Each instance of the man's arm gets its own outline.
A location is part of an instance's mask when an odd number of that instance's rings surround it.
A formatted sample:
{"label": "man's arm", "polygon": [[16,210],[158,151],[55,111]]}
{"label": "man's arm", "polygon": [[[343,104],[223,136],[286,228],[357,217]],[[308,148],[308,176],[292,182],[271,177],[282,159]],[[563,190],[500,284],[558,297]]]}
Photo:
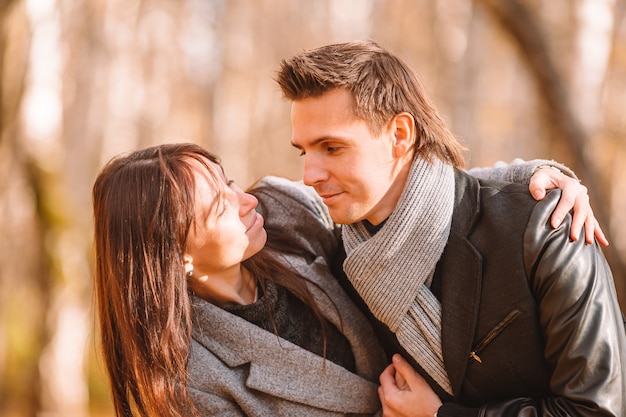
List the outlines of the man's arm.
{"label": "man's arm", "polygon": [[571,217],[567,215],[562,226],[552,232],[540,226],[547,223],[554,199],[550,204],[546,198],[546,204],[540,202],[532,213],[524,239],[524,256],[532,291],[538,304],[539,323],[545,335],[545,345],[544,352],[548,366],[553,370],[549,386],[555,397],[542,400],[539,405],[545,409],[560,409],[563,416],[572,410],[582,416],[600,415],[615,416],[626,416],[626,334],[610,268],[598,245],[587,245],[582,242],[568,242],[567,231]]}
{"label": "man's arm", "polygon": [[562,196],[551,218],[551,225],[555,228],[559,226],[569,211],[573,209],[573,220],[570,232],[571,239],[575,241],[579,238],[580,232],[584,224],[585,241],[590,244],[594,242],[594,235],[600,245],[607,246],[608,242],[590,206],[587,188],[579,182],[574,172],[564,165],[552,160],[535,159],[527,162],[517,158],[511,163],[497,162],[493,167],[473,168],[467,171],[476,178],[497,180],[528,184],[530,192],[537,201],[544,198],[547,191],[551,189],[558,188],[562,190]]}

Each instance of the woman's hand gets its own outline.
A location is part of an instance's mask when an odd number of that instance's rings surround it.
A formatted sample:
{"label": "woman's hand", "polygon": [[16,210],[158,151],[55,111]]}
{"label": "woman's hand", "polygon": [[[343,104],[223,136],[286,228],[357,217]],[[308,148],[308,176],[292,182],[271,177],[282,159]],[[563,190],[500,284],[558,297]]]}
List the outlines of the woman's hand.
{"label": "woman's hand", "polygon": [[560,188],[562,192],[559,202],[553,213],[551,220],[551,225],[555,228],[560,225],[568,212],[573,209],[573,219],[570,234],[571,239],[575,241],[578,240],[581,228],[584,226],[586,242],[590,244],[594,243],[594,236],[602,246],[608,246],[608,241],[603,233],[590,205],[587,188],[576,180],[564,174],[557,169],[546,166],[536,170],[530,180],[529,190],[536,200],[540,200],[544,198],[548,190],[556,188]]}
{"label": "woman's hand", "polygon": [[397,354],[392,357],[392,362],[381,374],[379,379],[381,384],[378,390],[379,397],[382,404],[383,417],[433,417],[442,404],[439,398],[430,387],[426,381],[415,371],[407,361],[403,359],[400,355]]}

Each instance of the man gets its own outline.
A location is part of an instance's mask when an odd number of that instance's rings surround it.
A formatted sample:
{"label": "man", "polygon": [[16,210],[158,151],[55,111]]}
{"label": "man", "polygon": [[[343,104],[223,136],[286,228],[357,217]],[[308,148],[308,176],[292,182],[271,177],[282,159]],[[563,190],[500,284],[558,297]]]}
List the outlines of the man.
{"label": "man", "polygon": [[412,71],[401,61],[371,41],[330,45],[283,60],[277,78],[283,93],[292,102],[292,143],[304,156],[304,183],[313,186],[328,208],[334,221],[344,225],[342,234],[347,255],[343,264],[347,289],[369,312],[389,353],[400,352],[420,374],[415,374],[399,356],[381,376],[380,394],[384,415],[434,416],[626,415],[626,338],[610,270],[597,244],[591,244],[596,219],[585,222],[586,240],[577,240],[580,224],[569,233],[572,217],[557,212],[550,227],[550,216],[558,202],[559,192],[551,192],[540,203],[532,199],[523,185],[476,179],[461,171],[463,147],[449,131]]}

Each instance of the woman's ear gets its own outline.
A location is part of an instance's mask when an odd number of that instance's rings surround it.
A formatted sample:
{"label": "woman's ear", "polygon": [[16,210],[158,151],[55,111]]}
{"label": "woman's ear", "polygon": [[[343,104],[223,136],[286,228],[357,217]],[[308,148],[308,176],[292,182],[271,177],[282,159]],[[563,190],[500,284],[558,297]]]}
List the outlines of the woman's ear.
{"label": "woman's ear", "polygon": [[393,117],[391,128],[393,129],[394,141],[393,151],[394,153],[394,157],[399,158],[403,157],[407,155],[412,158],[414,148],[415,136],[415,122],[413,116],[407,112],[402,112]]}

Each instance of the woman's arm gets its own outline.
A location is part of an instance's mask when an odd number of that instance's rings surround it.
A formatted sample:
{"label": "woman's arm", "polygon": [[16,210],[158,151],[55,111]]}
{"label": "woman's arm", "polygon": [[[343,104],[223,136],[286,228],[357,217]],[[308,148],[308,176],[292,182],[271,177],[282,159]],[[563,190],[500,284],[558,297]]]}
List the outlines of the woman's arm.
{"label": "woman's arm", "polygon": [[300,181],[292,181],[284,178],[269,176],[262,179],[249,190],[259,201],[258,209],[264,217],[266,231],[289,236],[292,246],[302,249],[315,256],[322,256],[328,259],[333,259],[340,244],[340,227],[332,221],[327,208],[312,187],[308,187]]}
{"label": "woman's arm", "polygon": [[530,192],[536,200],[542,200],[548,190],[558,188],[562,190],[562,196],[551,218],[551,225],[555,228],[559,226],[569,211],[573,209],[573,219],[570,231],[571,240],[577,241],[584,224],[585,241],[590,244],[594,242],[594,237],[602,246],[607,246],[608,242],[590,206],[587,188],[579,182],[574,172],[564,165],[552,160],[535,159],[527,162],[520,159],[516,159],[509,164],[499,161],[493,167],[473,168],[467,171],[473,176],[482,179],[489,179],[528,184]]}

